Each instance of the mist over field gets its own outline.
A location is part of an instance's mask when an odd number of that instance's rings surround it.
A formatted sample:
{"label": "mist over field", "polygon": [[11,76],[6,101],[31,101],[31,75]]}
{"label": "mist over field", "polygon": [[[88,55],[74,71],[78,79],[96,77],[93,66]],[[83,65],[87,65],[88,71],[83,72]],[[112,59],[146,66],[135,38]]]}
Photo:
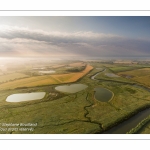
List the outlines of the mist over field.
{"label": "mist over field", "polygon": [[94,134],[125,134],[127,133],[150,134],[150,40],[150,17],[132,16],[77,16],[63,17],[53,16],[45,16],[35,17],[29,16],[25,17],[21,16],[5,17],[0,16],[0,110],[0,134]]}

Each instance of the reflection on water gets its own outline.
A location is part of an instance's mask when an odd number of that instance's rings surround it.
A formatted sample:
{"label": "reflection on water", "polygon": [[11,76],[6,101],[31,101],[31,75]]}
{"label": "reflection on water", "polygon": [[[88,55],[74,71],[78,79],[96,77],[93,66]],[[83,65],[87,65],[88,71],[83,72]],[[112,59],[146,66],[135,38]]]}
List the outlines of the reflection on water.
{"label": "reflection on water", "polygon": [[113,94],[112,92],[106,89],[101,87],[98,87],[94,89],[95,93],[95,99],[96,99],[103,102],[107,102],[112,98]]}
{"label": "reflection on water", "polygon": [[61,92],[70,93],[75,93],[80,91],[88,87],[87,85],[81,84],[72,84],[70,85],[64,85],[55,87],[55,89]]}
{"label": "reflection on water", "polygon": [[127,120],[114,127],[109,130],[105,132],[102,133],[104,134],[125,134],[131,130],[132,128],[136,127],[138,123],[139,123],[143,120],[150,115],[150,108],[145,110],[144,110],[140,112],[134,116]]}
{"label": "reflection on water", "polygon": [[7,97],[6,101],[9,102],[19,102],[23,101],[38,100],[44,98],[44,97],[46,93],[44,92],[36,92],[34,93],[25,93],[13,94]]}

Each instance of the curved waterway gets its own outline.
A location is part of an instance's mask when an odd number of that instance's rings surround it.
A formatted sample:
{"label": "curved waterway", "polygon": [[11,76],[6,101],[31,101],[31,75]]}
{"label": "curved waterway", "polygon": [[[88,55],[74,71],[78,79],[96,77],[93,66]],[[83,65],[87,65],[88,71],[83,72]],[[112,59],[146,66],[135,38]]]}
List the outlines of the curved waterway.
{"label": "curved waterway", "polygon": [[[131,117],[127,120],[123,121],[124,122],[120,123],[119,124],[104,132],[101,134],[125,134],[130,131],[130,130],[138,125],[138,123],[139,123],[143,120],[150,115],[150,108],[148,108],[144,110]],[[132,85],[130,83],[130,86],[134,86],[140,88],[141,88],[150,92],[150,89],[146,87],[136,84]],[[104,71],[105,71],[105,69],[102,71],[97,73],[90,78],[93,80],[99,80],[94,78],[96,77],[96,76]]]}
{"label": "curved waterway", "polygon": [[104,132],[101,134],[125,134],[130,131],[130,130],[138,125],[138,123],[139,123],[143,120],[150,115],[150,108],[146,109],[133,116],[127,120],[119,124]]}
{"label": "curved waterway", "polygon": [[99,80],[94,78],[96,77],[96,76],[101,73],[105,71],[106,69],[103,70],[97,73],[90,78],[93,80]]}

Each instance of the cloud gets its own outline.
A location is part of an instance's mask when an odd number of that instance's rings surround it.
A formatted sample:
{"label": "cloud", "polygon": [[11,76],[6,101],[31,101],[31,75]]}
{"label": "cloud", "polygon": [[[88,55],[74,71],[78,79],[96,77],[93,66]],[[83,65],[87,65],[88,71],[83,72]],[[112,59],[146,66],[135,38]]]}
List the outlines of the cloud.
{"label": "cloud", "polygon": [[121,36],[110,34],[87,32],[74,32],[70,33],[64,32],[47,32],[40,30],[31,30],[27,28],[12,27],[6,26],[0,26],[0,56],[84,56],[82,57],[91,56],[128,56],[147,56],[150,52],[150,40],[140,39],[133,39]]}

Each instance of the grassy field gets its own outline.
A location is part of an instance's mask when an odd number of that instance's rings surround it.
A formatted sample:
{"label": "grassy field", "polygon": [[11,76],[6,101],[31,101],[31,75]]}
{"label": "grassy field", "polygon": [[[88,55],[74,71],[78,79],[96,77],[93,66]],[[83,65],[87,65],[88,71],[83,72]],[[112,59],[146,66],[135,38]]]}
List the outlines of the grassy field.
{"label": "grassy field", "polygon": [[[85,118],[86,110],[83,108],[91,104],[86,100],[87,93],[83,92],[81,92],[75,95],[66,96],[53,101],[38,102],[36,103],[32,101],[30,102],[17,103],[13,104],[5,102],[4,100],[7,94],[7,91],[4,95],[4,93],[0,95],[2,103],[0,103],[0,107],[2,111],[0,115],[0,123],[6,122],[7,123],[11,122],[12,123],[37,123],[37,126],[35,127],[33,132],[29,131],[30,132],[21,132],[17,131],[12,133],[45,133],[45,134],[50,133],[54,134],[55,133],[93,133],[97,130],[101,130],[98,124],[90,123],[86,117]],[[12,132],[0,132],[3,133],[10,133]]]}
{"label": "grassy field", "polygon": [[126,71],[135,69],[135,67],[131,66],[120,66],[116,67],[113,67],[109,69],[111,70],[115,73]]}
{"label": "grassy field", "polygon": [[[105,67],[106,64],[92,63],[93,68],[89,65],[83,72],[80,72],[80,76],[84,77],[79,80],[75,83],[82,83],[88,86],[85,90],[72,94],[64,94],[59,92],[55,90],[55,85],[19,89],[3,90],[0,94],[0,107],[1,111],[0,116],[0,123],[35,123],[38,125],[34,127],[34,131],[10,131],[0,132],[1,133],[32,133],[55,134],[78,133],[82,134],[87,133],[94,133],[101,132],[107,129],[130,116],[138,110],[150,104],[150,93],[144,89],[133,86],[127,83],[125,84],[122,83],[103,80],[100,81],[96,80],[92,80],[90,77],[101,70],[95,68],[100,68]],[[35,92],[36,91],[45,91],[47,96],[42,100],[38,100],[26,102],[13,103],[9,103],[5,101],[7,97],[12,94],[17,93]],[[94,99],[94,91],[93,89],[98,86],[100,86],[108,89],[114,93],[114,96],[112,100],[108,102],[102,102]],[[72,76],[69,77],[68,73],[66,77],[62,76],[53,76],[52,78],[56,80],[55,82],[64,82],[67,80],[77,80]],[[51,99],[50,93],[55,93],[57,92],[58,96]],[[43,80],[47,80],[44,75],[39,77],[43,77],[42,81]],[[109,72],[109,68],[107,68],[108,73]],[[89,75],[87,73],[90,71]],[[111,79],[114,80],[114,78]]]}
{"label": "grassy field", "polygon": [[21,78],[25,78],[29,76],[21,73],[10,73],[12,74],[1,75],[0,78],[0,83],[1,83],[13,80],[20,79]]}
{"label": "grassy field", "polygon": [[124,74],[130,75],[136,77],[140,77],[150,75],[150,68],[142,68],[144,69],[139,69],[128,71],[122,72],[117,74],[121,75]]}
{"label": "grassy field", "polygon": [[61,74],[59,75],[52,75],[50,76],[57,80],[61,83],[75,82],[76,81],[85,75],[90,71],[94,68],[93,67],[89,65],[87,65],[87,66],[83,71],[76,73]]}
{"label": "grassy field", "polygon": [[51,75],[39,76],[27,78],[13,81],[1,84],[0,89],[0,90],[11,89],[17,88],[20,87],[29,87],[40,86],[44,85],[55,84],[68,83],[77,81],[79,79],[85,75],[91,70],[93,69],[93,67],[89,65],[87,65],[87,67],[82,72],[76,73],[63,74],[55,75]]}
{"label": "grassy field", "polygon": [[106,69],[95,77],[95,78],[99,80],[104,80],[115,81],[128,83],[132,83],[133,81],[130,80],[122,77],[119,75],[118,77],[114,77],[108,76],[106,75],[110,73],[111,75],[111,73],[115,75],[115,73],[113,73],[111,69],[107,68],[105,68],[105,65],[103,69]]}
{"label": "grassy field", "polygon": [[138,82],[147,86],[150,86],[150,79],[149,81],[150,77],[150,68],[142,68],[144,69],[139,69],[135,70],[122,72],[118,73],[118,75],[123,76],[131,76],[131,80]]}
{"label": "grassy field", "polygon": [[54,69],[59,68],[64,66],[66,65],[53,65],[55,66],[50,67]]}

